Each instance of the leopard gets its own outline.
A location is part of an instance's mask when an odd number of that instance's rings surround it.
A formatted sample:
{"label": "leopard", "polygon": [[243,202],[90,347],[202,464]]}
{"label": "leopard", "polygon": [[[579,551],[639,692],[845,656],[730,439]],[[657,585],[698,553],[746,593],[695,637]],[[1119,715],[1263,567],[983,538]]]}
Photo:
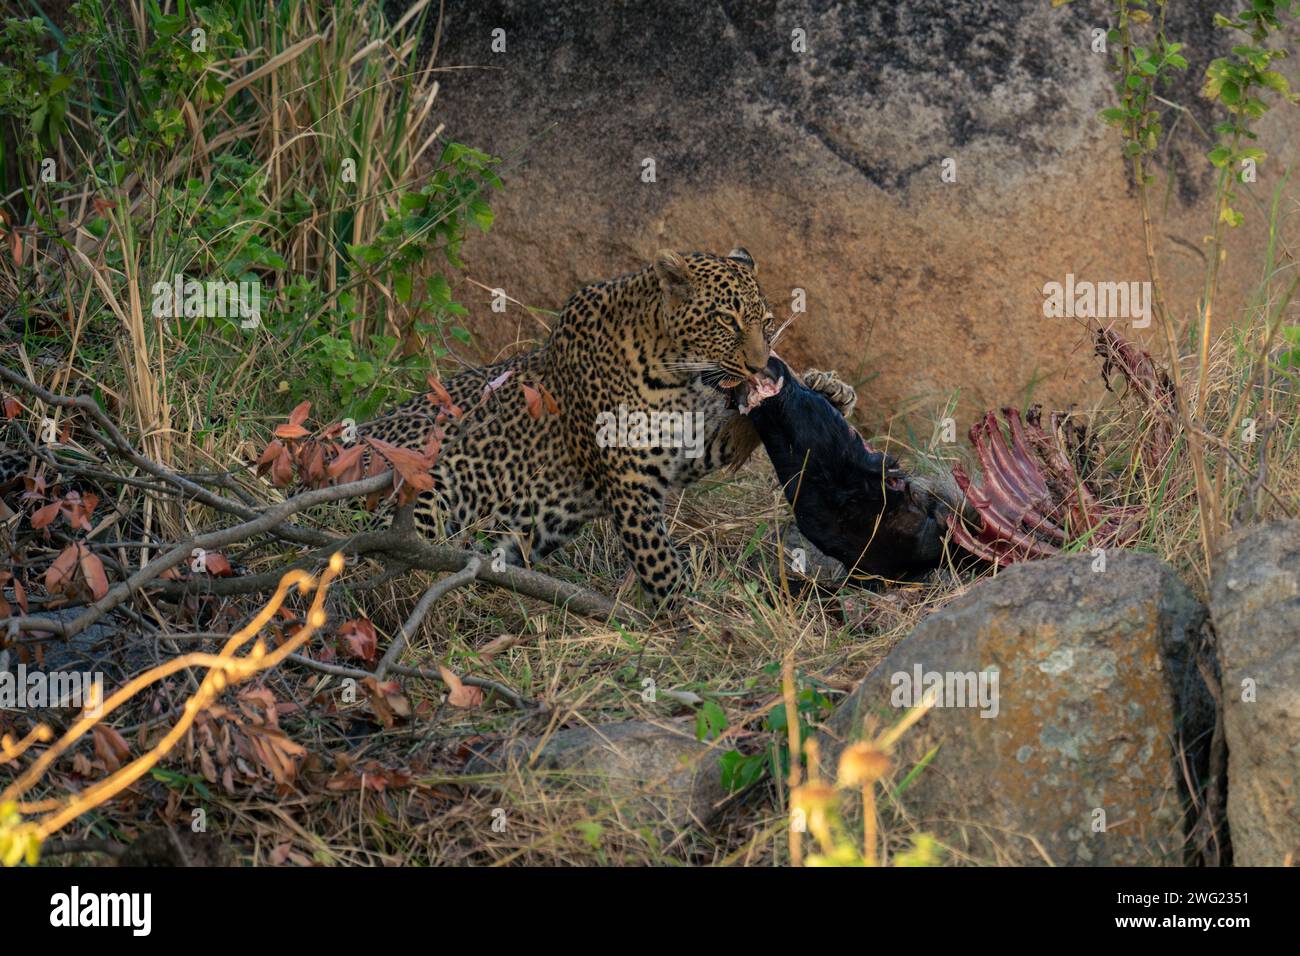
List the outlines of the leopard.
{"label": "leopard", "polygon": [[[741,406],[745,383],[766,369],[775,331],[774,314],[758,283],[755,260],[743,246],[723,254],[662,250],[642,269],[585,285],[569,296],[541,344],[490,364],[463,369],[440,383],[442,393],[420,393],[358,426],[357,435],[426,453],[435,439],[439,450],[431,471],[433,487],[417,496],[411,517],[418,533],[432,541],[473,541],[514,566],[545,559],[597,517],[611,520],[632,569],[651,600],[674,606],[684,590],[686,559],[668,534],[665,510],[668,499],[713,472],[738,469],[763,442]],[[855,393],[832,372],[808,371],[803,376],[847,415],[852,409]],[[683,426],[633,437],[601,425],[641,414]],[[28,467],[30,455],[0,454],[0,471],[15,479]],[[384,508],[380,520],[392,521],[392,508]]]}
{"label": "leopard", "polygon": [[[726,255],[662,250],[640,270],[583,286],[568,297],[542,344],[499,361],[459,372],[440,384],[460,414],[448,419],[445,399],[432,392],[420,394],[359,426],[357,435],[412,449],[427,448],[435,428],[440,445],[432,473],[434,488],[418,494],[413,513],[415,527],[424,537],[452,541],[471,535],[511,565],[543,559],[572,539],[591,519],[611,519],[629,563],[649,598],[674,604],[683,592],[686,560],[668,534],[665,507],[669,497],[719,469],[739,467],[761,441],[737,405],[735,389],[766,367],[775,328],[774,314],[758,283],[755,261],[741,246]],[[666,429],[617,429],[615,421],[647,422],[655,413]]]}

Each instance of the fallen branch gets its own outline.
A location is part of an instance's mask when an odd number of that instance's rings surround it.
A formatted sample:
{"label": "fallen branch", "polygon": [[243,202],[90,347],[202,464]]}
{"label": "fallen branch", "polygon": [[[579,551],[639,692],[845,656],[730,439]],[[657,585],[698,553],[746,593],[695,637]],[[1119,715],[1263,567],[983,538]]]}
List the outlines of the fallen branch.
{"label": "fallen branch", "polygon": [[[462,684],[488,690],[498,695],[520,710],[541,711],[546,709],[544,704],[524,697],[504,684],[489,679],[472,676],[459,677]],[[343,665],[317,661],[298,654],[288,656],[290,661],[313,670],[334,676],[354,678],[359,680],[378,677],[375,673]],[[409,676],[436,681],[445,685],[446,680],[441,673],[423,668],[392,665],[389,671],[400,676]]]}
{"label": "fallen branch", "polygon": [[389,472],[344,485],[307,491],[270,508],[256,518],[233,527],[196,536],[176,546],[149,562],[137,572],[115,586],[74,620],[57,628],[48,625],[60,623],[40,618],[34,626],[29,618],[9,619],[0,623],[21,630],[56,630],[64,638],[71,638],[97,622],[107,613],[128,599],[138,590],[190,557],[194,549],[215,550],[247,539],[275,527],[291,514],[316,505],[368,493],[386,487],[391,478]]}
{"label": "fallen branch", "polygon": [[[57,395],[11,369],[0,367],[0,378],[51,405],[82,410],[104,433],[90,432],[109,454],[122,459],[173,489],[177,495],[245,520],[237,526],[205,533],[175,545],[107,592],[70,623],[25,613],[0,620],[11,640],[19,631],[48,633],[67,639],[79,634],[143,589],[170,599],[199,593],[217,596],[261,593],[274,588],[282,571],[228,578],[197,578],[182,582],[159,580],[162,575],[183,562],[195,549],[216,550],[264,534],[317,548],[317,552],[293,562],[290,567],[311,568],[337,550],[349,555],[374,555],[386,564],[383,574],[395,576],[416,569],[433,572],[462,570],[472,554],[457,546],[432,544],[415,533],[404,508],[390,528],[347,537],[289,524],[288,517],[319,504],[380,493],[392,487],[393,472],[389,470],[344,484],[310,489],[262,509],[218,495],[138,452],[90,396]],[[586,588],[528,569],[509,567],[498,570],[483,565],[475,578],[488,584],[559,606],[582,616],[608,621],[619,615],[640,626],[649,623],[645,615]],[[93,469],[96,480],[135,485],[140,481]],[[64,467],[48,450],[31,448],[46,463]],[[229,476],[211,475],[208,480],[230,486]],[[156,483],[146,490],[157,492]]]}
{"label": "fallen branch", "polygon": [[[617,602],[595,591],[535,570],[508,565],[497,571],[484,562],[475,580],[521,595],[549,603],[583,617],[604,621],[619,619],[641,626],[647,626],[652,620],[634,607]],[[412,531],[390,528],[339,539],[330,546],[350,556],[375,556],[399,566],[401,570],[387,569],[380,574],[389,581],[411,570],[431,572],[454,572],[463,569],[474,553],[458,546],[432,543]],[[186,581],[155,581],[150,587],[151,593],[172,599],[195,593],[222,597],[260,593],[273,586],[279,572],[225,578],[193,579]],[[322,560],[324,555],[318,553],[299,559],[293,566],[310,567]]]}
{"label": "fallen branch", "polygon": [[400,654],[409,644],[410,640],[434,604],[453,589],[473,583],[482,565],[482,559],[478,556],[471,556],[463,569],[438,581],[428,588],[401,629],[397,637],[385,653],[375,671],[375,678],[382,681]]}

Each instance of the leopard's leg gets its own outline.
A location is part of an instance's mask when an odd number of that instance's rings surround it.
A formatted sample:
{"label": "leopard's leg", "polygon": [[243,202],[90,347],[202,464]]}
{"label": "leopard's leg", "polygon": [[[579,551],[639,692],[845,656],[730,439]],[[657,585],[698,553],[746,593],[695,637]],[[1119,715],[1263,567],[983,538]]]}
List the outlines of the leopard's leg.
{"label": "leopard's leg", "polygon": [[683,562],[668,533],[663,510],[663,495],[658,489],[649,484],[620,484],[610,498],[610,509],[625,551],[645,590],[657,603],[672,604],[684,581]]}
{"label": "leopard's leg", "polygon": [[[414,526],[420,536],[432,542],[454,544],[480,554],[490,561],[495,569],[500,570],[504,565],[525,566],[525,541],[524,528],[497,515],[498,520],[476,519],[472,511],[465,503],[454,497],[449,498],[436,489],[423,492],[417,497],[412,515]],[[386,524],[393,520],[394,512],[390,506],[381,513],[381,520]]]}
{"label": "leopard's leg", "polygon": [[837,372],[809,369],[800,374],[800,378],[809,389],[821,393],[847,419],[852,413],[856,404],[856,392],[854,388],[839,378]]}

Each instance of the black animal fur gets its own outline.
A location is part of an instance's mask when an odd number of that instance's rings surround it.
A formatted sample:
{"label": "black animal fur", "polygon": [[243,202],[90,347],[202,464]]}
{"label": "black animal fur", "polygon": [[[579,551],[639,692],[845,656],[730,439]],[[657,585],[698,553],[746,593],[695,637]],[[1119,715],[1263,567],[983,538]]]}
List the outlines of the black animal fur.
{"label": "black animal fur", "polygon": [[772,356],[766,372],[774,381],[784,376],[784,387],[749,413],[791,505],[800,531],[820,550],[842,562],[855,577],[870,575],[893,579],[912,577],[939,566],[943,553],[947,508],[936,496],[913,486],[890,455],[867,452],[859,435],[824,396],[800,383],[781,360]]}

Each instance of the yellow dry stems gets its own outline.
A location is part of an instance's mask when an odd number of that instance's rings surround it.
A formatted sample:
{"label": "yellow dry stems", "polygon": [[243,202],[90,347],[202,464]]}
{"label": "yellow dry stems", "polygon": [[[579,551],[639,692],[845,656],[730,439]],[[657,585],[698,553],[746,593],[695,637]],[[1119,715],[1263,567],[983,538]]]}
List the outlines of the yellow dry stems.
{"label": "yellow dry stems", "polygon": [[[935,705],[934,694],[927,694],[921,704],[910,709],[898,723],[879,734],[873,741],[862,741],[848,745],[840,755],[835,786],[822,783],[818,776],[819,750],[816,738],[809,738],[804,747],[809,769],[809,783],[792,790],[791,805],[805,815],[808,828],[820,845],[821,855],[809,858],[811,863],[851,863],[873,866],[885,864],[879,848],[877,809],[874,788],[892,770],[891,751],[898,740]],[[860,859],[854,859],[855,853],[836,838],[835,831],[838,822],[839,788],[860,787],[863,805],[863,851]]]}
{"label": "yellow dry stems", "polygon": [[[784,656],[782,664],[782,685],[783,703],[786,713],[789,753],[796,756],[799,752],[800,728],[796,699],[793,660],[793,650],[789,649]],[[788,829],[790,859],[793,866],[801,866],[803,861],[802,831],[792,826]],[[792,758],[790,762],[788,782],[789,791],[792,795],[799,789],[801,781],[799,760]],[[783,593],[789,593],[786,582],[782,581]],[[784,560],[779,564],[784,577]]]}
{"label": "yellow dry stems", "polygon": [[[298,569],[283,575],[272,598],[241,630],[231,636],[218,654],[192,653],[170,660],[133,678],[104,702],[88,700],[81,718],[0,795],[0,864],[35,863],[43,840],[83,814],[108,801],[152,769],[178,743],[197,718],[228,687],[274,667],[306,644],[327,620],[323,604],[330,582],[340,574],[345,563],[341,553],[335,553],[319,578]],[[174,673],[190,667],[208,668],[196,692],[187,700],[177,724],[147,752],[81,792],[62,798],[26,803],[20,799],[72,745],[109,714],[145,688]],[[244,657],[235,653],[257,636],[280,608],[293,587],[305,594],[315,587],[315,594],[302,629],[270,653],[259,639]],[[16,743],[8,736],[0,740],[0,764],[12,762],[37,743],[44,743],[54,736],[49,727],[43,724],[33,729],[23,740]],[[43,814],[39,820],[22,820],[23,815]]]}

